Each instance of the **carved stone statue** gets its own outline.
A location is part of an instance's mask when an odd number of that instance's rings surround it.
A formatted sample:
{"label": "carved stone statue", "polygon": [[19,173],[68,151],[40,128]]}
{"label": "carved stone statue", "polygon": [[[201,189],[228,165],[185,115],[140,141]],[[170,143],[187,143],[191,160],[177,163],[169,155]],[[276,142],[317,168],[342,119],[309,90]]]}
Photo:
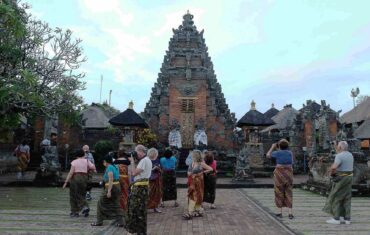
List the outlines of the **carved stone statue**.
{"label": "carved stone statue", "polygon": [[175,147],[179,149],[182,148],[182,142],[180,130],[180,126],[177,121],[177,120],[174,119],[171,126],[171,130],[169,133],[168,140],[170,148],[171,147]]}
{"label": "carved stone statue", "polygon": [[233,181],[250,181],[253,179],[253,175],[251,169],[250,169],[248,152],[247,152],[245,148],[243,148],[240,152],[236,159],[235,173],[234,174]]}

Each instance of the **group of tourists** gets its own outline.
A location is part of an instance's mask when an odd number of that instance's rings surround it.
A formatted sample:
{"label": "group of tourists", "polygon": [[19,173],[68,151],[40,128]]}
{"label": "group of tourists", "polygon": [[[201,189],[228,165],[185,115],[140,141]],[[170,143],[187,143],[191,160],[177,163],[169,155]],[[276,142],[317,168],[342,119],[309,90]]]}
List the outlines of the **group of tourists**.
{"label": "group of tourists", "polygon": [[[129,233],[146,234],[147,228],[147,211],[152,209],[154,213],[162,213],[160,207],[164,207],[166,201],[174,201],[174,207],[178,207],[176,180],[176,168],[178,161],[171,149],[166,149],[162,157],[158,158],[158,150],[154,148],[148,150],[142,145],[137,145],[134,152],[130,153],[120,150],[115,156],[112,152],[104,156],[103,163],[105,170],[103,177],[103,190],[97,204],[97,219],[91,226],[102,226],[104,220],[114,220],[115,226],[126,228]],[[215,209],[216,163],[212,152],[194,150],[188,156],[188,210],[183,216],[184,220],[202,216],[204,211],[203,202],[211,203],[211,208]],[[64,183],[63,188],[70,184],[70,195],[71,217],[79,217],[80,213],[85,217],[89,216],[90,211],[87,200],[91,198],[89,183],[92,173],[97,171],[92,156],[87,146],[83,146],[83,150],[79,150],[74,153],[76,159],[72,161],[70,171]]]}
{"label": "group of tourists", "polygon": [[[111,153],[106,155],[103,160],[105,171],[103,177],[103,190],[97,205],[97,219],[91,226],[102,226],[104,220],[114,220],[114,224],[119,227],[125,227],[129,233],[146,234],[147,228],[147,211],[152,209],[154,213],[162,213],[161,209],[166,201],[174,201],[174,207],[180,206],[177,201],[176,174],[177,159],[171,150],[167,149],[159,159],[157,149],[153,148],[148,150],[142,145],[136,145],[135,152],[129,153],[121,150],[115,155]],[[216,180],[217,164],[212,151],[192,150],[186,160],[188,180],[188,191],[187,195],[188,207],[182,218],[187,220],[203,216],[205,203],[209,203],[211,209],[215,209]],[[334,217],[326,222],[333,224],[350,224],[351,195],[353,164],[353,156],[348,150],[348,145],[344,140],[335,145],[337,153],[333,164],[329,170],[333,180],[327,201],[323,210]],[[294,157],[292,152],[288,149],[289,144],[287,140],[283,139],[272,145],[266,157],[276,159],[276,165],[273,176],[274,185],[275,203],[278,210],[275,217],[283,218],[283,207],[288,208],[288,218],[293,220],[293,169]],[[85,217],[89,216],[89,208],[86,200],[91,198],[89,184],[92,173],[97,171],[87,145],[83,149],[75,152],[76,159],[72,161],[70,171],[63,186],[64,189],[70,182],[70,193],[71,217],[78,217],[80,213]]]}
{"label": "group of tourists", "polygon": [[[324,207],[323,211],[333,216],[333,217],[325,222],[331,224],[351,224],[351,201],[352,191],[353,169],[354,159],[352,154],[348,150],[348,143],[345,141],[341,141],[337,144],[334,142],[336,153],[334,162],[328,171],[331,178],[331,182],[330,191]],[[276,165],[273,176],[274,184],[275,204],[278,210],[275,217],[282,218],[283,216],[283,209],[284,207],[288,208],[288,216],[290,220],[294,218],[292,210],[293,200],[293,196],[292,192],[293,186],[293,169],[294,157],[292,153],[288,148],[289,144],[287,140],[283,139],[276,143],[273,144],[267,153],[267,158],[272,158],[276,160]]]}

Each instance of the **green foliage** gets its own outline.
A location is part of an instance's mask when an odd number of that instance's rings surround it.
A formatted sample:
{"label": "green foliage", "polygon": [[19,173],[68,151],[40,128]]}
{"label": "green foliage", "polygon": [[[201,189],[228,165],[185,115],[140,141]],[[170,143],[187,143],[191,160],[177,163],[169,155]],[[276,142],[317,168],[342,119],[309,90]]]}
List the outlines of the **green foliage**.
{"label": "green foliage", "polygon": [[100,169],[103,169],[102,164],[102,160],[104,156],[114,149],[113,144],[111,141],[107,140],[100,140],[95,144],[94,148],[95,154],[94,152],[94,157],[96,161],[96,167]]}
{"label": "green foliage", "polygon": [[151,146],[155,146],[157,141],[157,137],[155,133],[154,133],[149,129],[144,129],[140,131],[139,132],[137,138],[137,143],[148,147]]}
{"label": "green foliage", "polygon": [[20,5],[18,1],[8,0],[1,0],[0,5],[0,130],[8,129],[17,126],[21,116],[29,118],[37,115],[46,116],[52,116],[59,115],[63,119],[73,125],[80,122],[78,108],[82,103],[82,98],[77,95],[77,91],[84,89],[85,85],[81,80],[85,75],[77,70],[86,59],[82,56],[81,40],[73,39],[71,30],[63,30],[59,28],[53,29],[46,23],[33,19],[25,10],[29,7],[24,4]]}

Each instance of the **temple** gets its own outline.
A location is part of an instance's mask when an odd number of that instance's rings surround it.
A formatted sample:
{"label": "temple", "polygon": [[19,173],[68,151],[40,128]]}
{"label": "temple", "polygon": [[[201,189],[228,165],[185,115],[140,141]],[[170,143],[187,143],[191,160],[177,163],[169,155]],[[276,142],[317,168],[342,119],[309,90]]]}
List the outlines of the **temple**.
{"label": "temple", "polygon": [[188,12],[183,17],[183,22],[177,29],[173,29],[173,36],[169,42],[169,48],[166,52],[157,81],[152,89],[150,100],[147,103],[142,116],[146,120],[150,127],[156,134],[160,142],[167,145],[169,141],[169,133],[173,130],[179,130],[181,137],[181,144],[183,149],[194,149],[195,135],[200,130],[206,134],[208,140],[206,144],[212,148],[233,148],[233,131],[236,121],[234,113],[230,112],[220,85],[217,81],[212,62],[203,35],[203,30],[199,32],[193,22],[193,16]]}

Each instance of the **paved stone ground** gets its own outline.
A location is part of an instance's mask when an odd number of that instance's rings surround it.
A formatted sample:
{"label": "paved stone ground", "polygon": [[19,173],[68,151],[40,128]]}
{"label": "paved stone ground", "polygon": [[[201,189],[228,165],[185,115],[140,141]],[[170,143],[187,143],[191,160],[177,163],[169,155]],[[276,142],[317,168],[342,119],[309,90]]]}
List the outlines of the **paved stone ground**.
{"label": "paved stone ground", "polygon": [[[351,235],[370,235],[370,201],[368,197],[352,197],[352,225],[335,225],[327,224],[326,221],[330,216],[321,211],[326,201],[326,197],[307,191],[300,189],[295,189],[293,193],[293,212],[295,217],[294,221],[287,218],[288,212],[284,213],[284,217],[281,221],[290,228],[299,234],[313,234],[318,235],[322,234]],[[241,189],[242,192],[247,195],[268,211],[271,213],[275,213],[276,207],[275,209],[273,189],[255,189]]]}
{"label": "paved stone ground", "polygon": [[[100,193],[100,189],[94,187],[93,192],[94,200],[90,203],[91,211],[91,216],[87,218],[81,218],[73,219],[69,218],[69,202],[68,189],[64,190],[60,188],[52,188],[0,187],[0,234],[125,234],[124,228],[116,228],[109,226],[110,221],[106,221],[104,227],[92,228],[89,224],[95,220],[96,210],[96,203]],[[176,208],[172,207],[173,202],[167,202],[162,214],[155,214],[149,211],[148,218],[148,234],[182,234],[186,235],[195,234],[248,234],[253,235],[272,234],[277,235],[288,234],[292,234],[288,229],[263,210],[238,189],[218,189],[216,200],[217,209],[213,210],[206,206],[206,213],[204,217],[186,221],[180,217],[186,209],[186,189],[179,189],[178,194],[180,206]]]}
{"label": "paved stone ground", "polygon": [[[271,177],[264,178],[255,178],[254,183],[232,182],[232,178],[218,178],[217,183],[220,188],[231,188],[235,186],[242,187],[246,186],[247,187],[273,187],[273,181]],[[17,182],[16,173],[7,173],[0,176],[0,185],[6,186],[10,184]],[[307,175],[294,175],[294,184],[299,185],[307,181],[308,177]],[[31,183],[35,177],[37,171],[27,171],[23,180],[25,182]],[[177,184],[181,186],[185,187],[187,182],[187,178],[183,177],[177,177]],[[102,179],[102,174],[94,174],[93,181],[97,183]],[[68,173],[63,172],[62,178],[65,179]]]}

